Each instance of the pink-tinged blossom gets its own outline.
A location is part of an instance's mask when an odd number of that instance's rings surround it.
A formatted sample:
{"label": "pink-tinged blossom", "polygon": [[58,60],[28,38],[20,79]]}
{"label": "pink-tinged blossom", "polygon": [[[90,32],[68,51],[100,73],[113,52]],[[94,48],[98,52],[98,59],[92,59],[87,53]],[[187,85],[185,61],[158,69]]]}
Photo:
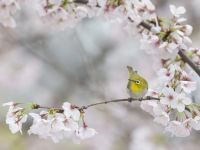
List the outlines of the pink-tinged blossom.
{"label": "pink-tinged blossom", "polygon": [[67,27],[75,27],[73,26],[82,19],[86,17],[92,17],[93,15],[92,11],[87,7],[83,5],[76,5],[71,1],[67,1],[67,3],[65,3],[62,1],[55,1],[55,0],[47,2],[46,0],[40,0],[42,1],[38,1],[36,8],[38,13],[42,20],[45,24],[59,30],[63,30]]}
{"label": "pink-tinged blossom", "polygon": [[155,117],[154,120],[155,122],[163,125],[166,126],[170,119],[168,114],[167,114],[165,110],[166,110],[165,106],[160,105],[158,102],[159,101],[153,100],[149,100],[147,101],[142,101],[140,107],[145,111],[151,114],[151,115]]}
{"label": "pink-tinged blossom", "polygon": [[167,43],[169,42],[164,42],[158,47],[161,49],[166,49],[168,53],[167,57],[166,55],[165,58],[169,58],[173,56],[175,56],[178,51],[177,47],[178,49],[178,44],[177,44],[173,42]]}
{"label": "pink-tinged blossom", "polygon": [[150,0],[141,0],[143,1],[139,0],[131,0],[131,1],[135,6],[137,11],[139,12],[143,10],[144,8],[144,10],[147,9],[145,10],[151,12],[155,11],[155,7]]}
{"label": "pink-tinged blossom", "polygon": [[164,126],[166,126],[170,120],[169,115],[166,111],[168,109],[166,107],[161,105],[157,105],[156,108],[155,106],[153,110],[154,114],[154,118],[155,116],[154,120],[155,122],[160,124]]}
{"label": "pink-tinged blossom", "polygon": [[191,98],[187,97],[188,96],[183,93],[181,93],[175,98],[176,99],[172,101],[171,106],[172,108],[176,109],[180,112],[183,112],[185,110],[185,106],[190,105],[192,102]]}
{"label": "pink-tinged blossom", "polygon": [[79,121],[80,117],[80,112],[76,107],[76,106],[71,104],[67,102],[65,102],[65,104],[64,102],[62,107],[64,110],[64,114],[68,117],[70,117],[76,121]]}
{"label": "pink-tinged blossom", "polygon": [[175,65],[171,65],[167,68],[161,68],[157,73],[159,79],[158,79],[161,85],[162,83],[165,87],[168,83],[168,82],[174,78],[175,72],[177,69]]}
{"label": "pink-tinged blossom", "polygon": [[191,128],[189,124],[189,120],[185,120],[184,122],[174,121],[169,122],[168,126],[165,128],[165,131],[170,132],[172,135],[173,137],[173,135],[179,137],[186,137],[190,135]]}
{"label": "pink-tinged blossom", "polygon": [[[59,7],[55,7],[49,10],[48,11],[47,13],[41,16],[41,18],[45,24],[50,25],[53,27],[57,27],[61,29],[61,30],[65,28],[68,22],[67,21],[68,18],[69,20],[67,12],[63,8]],[[72,21],[71,19],[70,21]]]}
{"label": "pink-tinged blossom", "polygon": [[16,27],[16,23],[13,17],[13,15],[16,11],[20,9],[20,5],[19,2],[21,1],[17,0],[1,0],[0,3],[0,23],[4,25],[3,26],[7,27],[11,27],[12,28]]}
{"label": "pink-tinged blossom", "polygon": [[4,103],[3,106],[9,106],[9,109],[6,116],[6,124],[10,125],[9,126],[9,128],[13,134],[18,132],[19,131],[22,135],[22,124],[26,122],[27,118],[27,116],[24,112],[24,109],[17,106],[17,104],[13,102],[7,102],[9,103]]}
{"label": "pink-tinged blossom", "polygon": [[154,119],[155,122],[164,126],[166,126],[170,120],[169,115],[165,112],[164,111],[159,115],[157,115]]}
{"label": "pink-tinged blossom", "polygon": [[151,34],[147,35],[146,33],[142,33],[142,37],[140,41],[141,42],[140,46],[141,45],[140,47],[143,51],[144,49],[146,53],[149,54],[158,54],[158,51],[155,51],[155,49],[157,45],[159,42],[159,37],[157,35]]}
{"label": "pink-tinged blossom", "polygon": [[31,113],[28,115],[32,116],[33,120],[33,124],[32,125],[28,131],[29,135],[31,134],[35,134],[39,136],[41,138],[46,139],[49,137],[56,143],[57,143],[64,138],[69,136],[73,134],[74,131],[78,129],[78,123],[74,121],[70,118],[66,118],[66,116],[65,115],[60,113],[52,114],[52,115],[47,112],[43,112],[39,114]]}
{"label": "pink-tinged blossom", "polygon": [[157,98],[159,98],[160,94],[159,92],[152,89],[148,89],[147,94],[146,95]]}
{"label": "pink-tinged blossom", "polygon": [[142,101],[140,105],[141,109],[151,114],[152,115],[154,115],[154,111],[153,111],[155,106],[156,108],[158,104],[158,101],[156,100],[149,100],[147,101]]}
{"label": "pink-tinged blossom", "polygon": [[193,81],[180,81],[180,86],[183,90],[185,93],[190,94],[192,91],[196,90],[196,85],[197,83]]}
{"label": "pink-tinged blossom", "polygon": [[[29,114],[33,119],[33,123],[29,130],[28,129],[28,133],[29,135],[33,134],[37,135],[41,138],[46,139],[49,135],[50,129],[51,131],[51,126],[48,121],[49,120],[42,119],[41,115],[33,113],[29,113]],[[43,115],[45,115],[44,113]]]}
{"label": "pink-tinged blossom", "polygon": [[171,107],[174,102],[175,100],[176,102],[177,97],[177,93],[171,88],[167,88],[167,87],[162,90],[162,94],[165,96],[161,97],[160,102],[160,103],[168,106]]}

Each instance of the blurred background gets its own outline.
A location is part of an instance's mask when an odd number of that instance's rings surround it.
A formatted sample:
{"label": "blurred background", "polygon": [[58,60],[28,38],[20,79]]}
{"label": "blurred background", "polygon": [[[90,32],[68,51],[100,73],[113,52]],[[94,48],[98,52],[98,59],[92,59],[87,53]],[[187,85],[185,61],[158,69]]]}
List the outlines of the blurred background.
{"label": "blurred background", "polygon": [[[106,23],[99,19],[84,20],[73,29],[67,29],[64,31],[57,31],[51,30],[41,23],[30,4],[24,4],[24,8],[15,15],[17,22],[17,27],[14,29],[7,28],[0,26],[0,104],[10,101],[21,102],[25,103],[34,102],[47,106],[53,106],[60,107],[64,101],[68,101],[74,104],[82,105],[95,102],[117,98],[124,98],[128,97],[126,92],[127,76],[126,66],[129,65],[134,67],[143,76],[147,79],[151,87],[155,73],[152,66],[154,65],[152,59],[144,51],[139,50],[140,46],[139,39],[121,31],[120,27],[116,25]],[[159,125],[153,122],[153,118],[148,114],[141,110],[137,101],[133,103],[116,103],[103,106],[94,107],[86,111],[86,121],[89,126],[95,128],[99,134],[92,138],[85,141],[78,145],[69,140],[64,140],[58,144],[54,144],[51,140],[44,140],[40,139],[36,136],[28,136],[25,131],[23,135],[18,134],[14,135],[9,131],[8,127],[4,122],[7,108],[0,108],[0,150],[41,150],[45,149],[52,150],[134,150],[187,150],[185,149],[199,150],[200,144],[200,136],[199,132],[192,132],[190,137],[184,138],[171,137],[169,134],[163,133],[164,129]],[[165,16],[169,16],[169,4],[174,4],[178,6],[184,6],[187,10],[186,16],[190,25],[194,26],[194,31],[192,35],[193,45],[199,48],[200,28],[200,13],[199,8],[200,4],[200,0],[152,0],[157,8],[158,14]],[[24,131],[30,125],[26,124]]]}

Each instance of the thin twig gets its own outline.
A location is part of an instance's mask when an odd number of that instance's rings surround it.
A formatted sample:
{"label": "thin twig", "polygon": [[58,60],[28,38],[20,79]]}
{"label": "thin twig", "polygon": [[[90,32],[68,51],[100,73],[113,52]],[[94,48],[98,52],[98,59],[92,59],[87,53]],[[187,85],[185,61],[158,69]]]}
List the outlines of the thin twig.
{"label": "thin twig", "polygon": [[93,106],[105,104],[117,102],[127,102],[138,101],[153,100],[161,100],[158,98],[147,96],[148,97],[140,98],[129,98],[121,99],[117,99],[106,101],[95,103],[80,107],[83,109],[86,109],[90,107],[94,107]]}
{"label": "thin twig", "polygon": [[[117,99],[106,101],[99,102],[90,104],[83,106],[79,107],[75,105],[73,105],[74,108],[79,109],[79,111],[83,112],[81,111],[88,109],[90,107],[96,106],[99,105],[111,103],[124,102],[140,101],[151,100],[160,100],[160,99],[155,97],[147,96],[148,97],[140,98],[131,98]],[[50,109],[54,110],[58,113],[63,113],[64,111],[63,109],[59,108],[53,108],[44,106],[36,105],[35,106],[33,109],[40,109],[38,108],[47,109],[49,110]]]}

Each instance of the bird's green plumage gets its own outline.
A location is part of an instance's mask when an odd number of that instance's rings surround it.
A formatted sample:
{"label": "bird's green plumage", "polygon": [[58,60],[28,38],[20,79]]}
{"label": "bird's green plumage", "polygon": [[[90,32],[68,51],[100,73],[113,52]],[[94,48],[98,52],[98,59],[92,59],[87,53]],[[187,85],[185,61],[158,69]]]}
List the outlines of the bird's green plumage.
{"label": "bird's green plumage", "polygon": [[148,83],[144,78],[137,74],[138,73],[131,68],[133,67],[127,66],[128,70],[129,79],[128,81],[127,88],[129,93],[131,97],[136,98],[142,98],[146,93],[148,89]]}

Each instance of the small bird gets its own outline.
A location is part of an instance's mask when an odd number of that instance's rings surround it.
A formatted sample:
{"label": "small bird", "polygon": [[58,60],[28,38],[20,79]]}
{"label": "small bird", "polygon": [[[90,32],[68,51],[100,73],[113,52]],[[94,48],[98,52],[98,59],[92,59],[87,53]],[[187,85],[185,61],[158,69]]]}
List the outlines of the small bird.
{"label": "small bird", "polygon": [[139,99],[144,97],[148,90],[148,83],[144,78],[139,75],[138,75],[137,71],[134,71],[132,67],[128,66],[127,67],[128,71],[128,75],[129,77],[127,86],[128,92],[132,99],[133,98],[137,98]]}

